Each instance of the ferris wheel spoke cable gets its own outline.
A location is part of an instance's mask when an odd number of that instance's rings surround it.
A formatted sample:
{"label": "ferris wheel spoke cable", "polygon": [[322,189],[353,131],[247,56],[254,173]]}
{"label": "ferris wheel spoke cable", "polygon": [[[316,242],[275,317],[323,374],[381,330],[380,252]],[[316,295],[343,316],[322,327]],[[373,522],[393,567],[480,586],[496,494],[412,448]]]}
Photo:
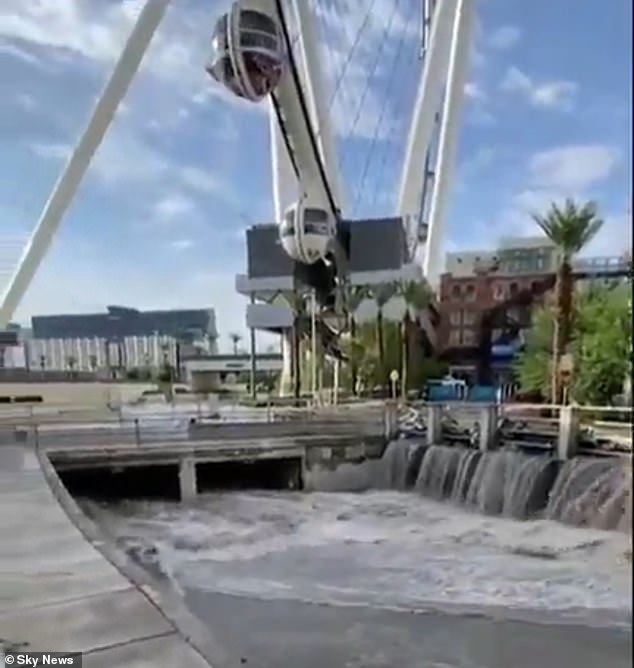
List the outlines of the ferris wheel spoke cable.
{"label": "ferris wheel spoke cable", "polygon": [[353,122],[348,133],[348,138],[356,130],[362,114],[364,104],[370,90],[372,80],[375,75],[382,58],[384,49],[387,42],[388,36],[398,11],[401,0],[395,0],[389,20],[382,33],[381,43],[379,47],[376,51],[376,56],[365,83],[357,108]]}
{"label": "ferris wheel spoke cable", "polygon": [[[384,101],[371,146],[364,168],[361,183],[355,204],[355,210],[358,203],[360,207],[360,199],[363,194],[365,185],[365,181],[379,136],[382,122],[384,119],[387,108],[387,100],[391,99],[391,93],[397,81],[395,74],[405,45],[407,41],[404,34],[399,43],[397,54],[392,64],[392,69],[388,86],[384,97]],[[399,121],[400,113],[405,110],[407,106],[404,101],[404,97],[397,98],[397,103],[389,129],[388,135],[393,136]],[[384,173],[387,163],[388,157],[395,149],[391,141],[383,151],[378,170],[379,176]],[[408,72],[413,63],[419,60],[419,55],[413,48],[406,63]],[[369,207],[374,210],[379,194],[378,187],[373,189],[372,205]]]}
{"label": "ferris wheel spoke cable", "polygon": [[[360,97],[353,121],[344,140],[350,138],[354,133],[357,127],[361,117],[363,108],[369,92],[372,80],[377,70],[383,54],[390,30],[393,24],[399,8],[400,0],[395,0],[389,20],[383,30],[380,46],[376,51],[376,56],[366,79],[365,85]],[[339,162],[340,169],[343,171],[343,161],[340,157]]]}
{"label": "ferris wheel spoke cable", "polygon": [[[301,80],[293,53],[293,45],[285,16],[282,0],[276,0],[275,4],[282,33],[288,55],[289,71],[292,77],[305,124],[322,183],[334,218],[339,218],[338,209],[327,176],[320,152],[316,135],[311,120],[308,107]],[[285,143],[292,156],[291,142],[283,124],[280,129],[285,136]]]}
{"label": "ferris wheel spoke cable", "polygon": [[[361,42],[361,37],[363,33],[369,25],[372,12],[377,0],[371,0],[365,15],[358,29],[346,56],[346,58],[336,79],[327,106],[329,110],[332,108],[337,94],[340,89],[354,55]],[[332,46],[328,43],[328,50],[333,51]]]}

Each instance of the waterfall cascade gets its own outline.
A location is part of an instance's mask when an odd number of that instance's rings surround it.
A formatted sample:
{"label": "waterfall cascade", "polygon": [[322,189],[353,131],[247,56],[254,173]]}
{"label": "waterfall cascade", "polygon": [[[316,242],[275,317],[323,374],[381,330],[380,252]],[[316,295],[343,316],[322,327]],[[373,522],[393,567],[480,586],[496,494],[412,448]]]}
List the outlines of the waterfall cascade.
{"label": "waterfall cascade", "polygon": [[628,474],[624,461],[618,457],[580,457],[564,462],[543,454],[530,455],[513,449],[502,449],[486,452],[458,446],[438,445],[427,446],[410,439],[399,439],[389,444],[381,460],[343,466],[337,471],[326,476],[316,476],[314,489],[345,491],[377,488],[415,491],[428,498],[453,502],[487,514],[519,519],[542,517],[582,526],[625,530],[631,526]]}

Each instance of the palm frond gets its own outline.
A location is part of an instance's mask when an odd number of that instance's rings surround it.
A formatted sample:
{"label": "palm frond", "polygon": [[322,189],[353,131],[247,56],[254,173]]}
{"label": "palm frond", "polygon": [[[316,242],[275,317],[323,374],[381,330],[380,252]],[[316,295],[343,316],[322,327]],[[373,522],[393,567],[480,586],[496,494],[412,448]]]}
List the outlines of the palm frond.
{"label": "palm frond", "polygon": [[562,259],[566,261],[579,252],[591,241],[601,228],[604,221],[598,217],[596,204],[590,200],[581,205],[576,203],[571,199],[567,199],[562,205],[553,202],[545,214],[533,213],[532,218],[542,231],[560,251]]}

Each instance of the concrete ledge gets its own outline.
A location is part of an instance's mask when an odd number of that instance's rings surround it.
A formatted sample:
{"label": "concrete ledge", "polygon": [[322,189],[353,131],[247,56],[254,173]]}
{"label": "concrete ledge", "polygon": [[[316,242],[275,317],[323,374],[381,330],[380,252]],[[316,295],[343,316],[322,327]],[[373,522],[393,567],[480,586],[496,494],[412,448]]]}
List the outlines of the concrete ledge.
{"label": "concrete ledge", "polygon": [[[233,668],[241,664],[239,659],[231,659],[212,633],[210,629],[188,611],[180,594],[168,580],[160,580],[152,575],[115,545],[106,540],[98,525],[86,516],[73,498],[66,489],[45,452],[38,449],[36,453],[44,476],[53,494],[70,520],[78,529],[90,544],[134,586],[196,652],[213,668]],[[164,658],[169,645],[169,639],[165,638],[157,646]]]}

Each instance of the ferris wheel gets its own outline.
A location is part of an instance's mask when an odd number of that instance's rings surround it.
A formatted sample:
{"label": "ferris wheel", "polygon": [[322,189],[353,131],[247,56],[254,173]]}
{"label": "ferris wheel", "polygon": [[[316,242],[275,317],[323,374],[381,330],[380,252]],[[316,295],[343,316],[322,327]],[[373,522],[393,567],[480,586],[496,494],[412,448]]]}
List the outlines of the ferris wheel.
{"label": "ferris wheel", "polygon": [[[318,41],[314,27],[314,13],[308,0],[236,0],[224,15],[209,18],[216,21],[211,38],[212,55],[205,68],[214,81],[236,96],[255,104],[269,99],[275,216],[280,242],[287,255],[300,265],[313,268],[309,275],[331,283],[333,294],[340,292],[346,279],[346,250],[341,225],[346,212],[345,194],[339,170],[329,110],[325,102]],[[474,9],[472,0],[421,0],[421,74],[402,166],[396,213],[408,228],[414,228],[419,260],[425,277],[433,286],[439,277],[445,213],[451,188],[458,131],[469,57]],[[86,127],[54,188],[0,302],[0,329],[6,327],[30,284],[120,104],[125,96],[171,0],[147,0]]]}

